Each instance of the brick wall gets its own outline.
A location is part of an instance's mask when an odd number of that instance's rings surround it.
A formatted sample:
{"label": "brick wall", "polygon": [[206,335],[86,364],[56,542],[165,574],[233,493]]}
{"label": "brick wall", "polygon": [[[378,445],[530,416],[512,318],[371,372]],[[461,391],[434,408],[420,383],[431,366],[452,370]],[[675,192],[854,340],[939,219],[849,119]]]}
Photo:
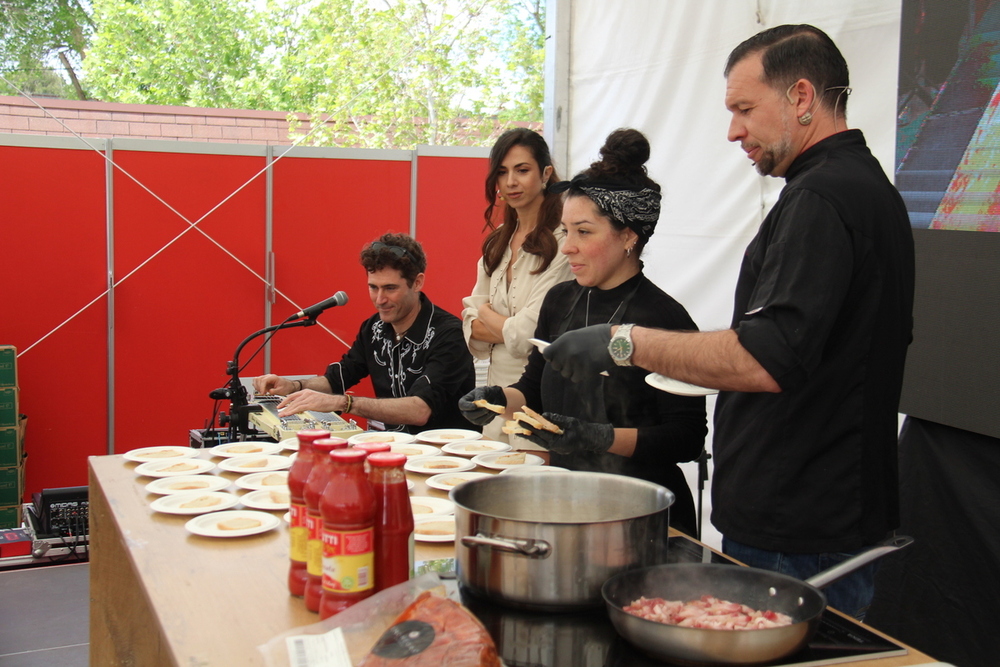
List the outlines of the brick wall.
{"label": "brick wall", "polygon": [[[26,98],[14,96],[0,96],[0,133],[33,134],[72,136],[74,132],[86,137],[114,138],[121,137],[148,139],[282,145],[292,144],[288,131],[287,114],[280,112],[125,104],[43,98],[35,98],[38,104]],[[308,126],[302,125],[299,130],[308,132]]]}

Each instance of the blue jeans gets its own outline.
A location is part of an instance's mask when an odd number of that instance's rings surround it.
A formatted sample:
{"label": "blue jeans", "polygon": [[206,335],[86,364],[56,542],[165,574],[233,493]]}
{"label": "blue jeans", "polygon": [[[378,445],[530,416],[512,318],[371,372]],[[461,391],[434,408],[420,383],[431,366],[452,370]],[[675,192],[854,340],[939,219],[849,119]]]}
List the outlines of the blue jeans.
{"label": "blue jeans", "polygon": [[[724,537],[722,543],[723,553],[749,566],[774,571],[804,580],[837,564],[864,550],[840,553],[796,554],[769,551],[749,546]],[[874,579],[878,561],[866,565],[823,589],[830,606],[862,622],[874,595]]]}

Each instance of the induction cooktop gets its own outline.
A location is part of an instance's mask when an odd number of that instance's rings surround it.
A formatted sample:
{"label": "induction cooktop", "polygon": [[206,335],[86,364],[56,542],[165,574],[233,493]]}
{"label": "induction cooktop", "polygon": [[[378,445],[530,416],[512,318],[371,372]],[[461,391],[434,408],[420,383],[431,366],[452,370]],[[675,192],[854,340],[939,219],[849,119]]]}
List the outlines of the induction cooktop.
{"label": "induction cooktop", "polygon": [[[619,636],[612,625],[603,607],[586,612],[542,613],[504,607],[472,594],[458,585],[457,593],[462,601],[483,623],[491,635],[504,662],[507,667],[650,667],[673,664],[655,660],[644,655]],[[836,614],[824,613],[818,630],[806,649],[769,665],[787,665],[796,667],[819,666],[903,655],[907,652],[904,647]],[[686,537],[670,537],[668,563],[709,562],[739,565]]]}

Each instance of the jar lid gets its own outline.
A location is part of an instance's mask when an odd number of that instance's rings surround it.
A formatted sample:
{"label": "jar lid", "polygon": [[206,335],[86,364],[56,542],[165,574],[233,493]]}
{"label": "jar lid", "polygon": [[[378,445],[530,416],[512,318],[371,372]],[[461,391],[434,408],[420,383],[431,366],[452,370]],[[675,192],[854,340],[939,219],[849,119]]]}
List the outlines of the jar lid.
{"label": "jar lid", "polygon": [[382,452],[378,452],[370,455],[367,460],[372,467],[403,467],[407,459],[406,455],[402,453]]}
{"label": "jar lid", "polygon": [[387,442],[364,442],[353,445],[355,448],[365,450],[370,455],[379,452],[387,452],[391,451],[391,444]]}
{"label": "jar lid", "polygon": [[333,461],[339,463],[358,463],[362,462],[366,459],[367,454],[364,450],[352,448],[342,448],[330,452],[330,456]]}
{"label": "jar lid", "polygon": [[325,438],[313,441],[313,446],[316,451],[323,452],[330,452],[336,450],[347,448],[348,446],[347,440],[340,438]]}
{"label": "jar lid", "polygon": [[313,442],[319,439],[330,437],[330,432],[322,429],[304,429],[296,432],[296,436],[300,443],[306,443]]}

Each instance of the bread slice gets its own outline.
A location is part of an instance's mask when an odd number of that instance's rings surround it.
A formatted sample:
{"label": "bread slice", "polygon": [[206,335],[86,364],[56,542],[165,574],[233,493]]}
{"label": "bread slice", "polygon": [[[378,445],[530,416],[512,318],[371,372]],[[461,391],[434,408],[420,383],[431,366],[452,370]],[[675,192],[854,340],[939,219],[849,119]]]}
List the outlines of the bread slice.
{"label": "bread slice", "polygon": [[260,445],[246,444],[236,445],[226,448],[227,453],[240,454],[262,452],[263,448]]}
{"label": "bread slice", "polygon": [[160,472],[183,472],[195,470],[199,467],[196,464],[188,462],[180,462],[160,469]]}
{"label": "bread slice", "polygon": [[266,476],[262,479],[261,484],[264,486],[282,486],[287,485],[287,476],[274,473]]}
{"label": "bread slice", "polygon": [[235,517],[218,522],[217,526],[219,530],[241,530],[258,527],[262,525],[260,520],[246,517]]}
{"label": "bread slice", "polygon": [[[510,435],[531,435],[532,431],[524,427],[516,421],[509,419],[501,429],[503,433]],[[515,418],[519,413],[515,413]]]}
{"label": "bread slice", "polygon": [[178,457],[183,454],[177,450],[158,450],[156,451],[148,452],[138,455],[142,458],[169,458]]}
{"label": "bread slice", "polygon": [[488,410],[492,411],[498,414],[502,414],[506,411],[506,407],[495,404],[490,403],[484,399],[479,399],[472,402],[477,407],[484,408]]}
{"label": "bread slice", "polygon": [[526,460],[526,456],[524,452],[513,452],[515,453],[505,454],[498,457],[493,461],[497,464],[506,465],[517,465],[524,464]]}
{"label": "bread slice", "polygon": [[210,507],[221,503],[222,499],[216,496],[200,496],[192,500],[179,505],[180,508],[199,508]]}
{"label": "bread slice", "polygon": [[564,430],[560,427],[532,409],[527,406],[522,406],[523,414],[531,418],[531,419],[538,427],[553,433],[559,434],[563,434]]}
{"label": "bread slice", "polygon": [[178,482],[168,485],[168,488],[172,490],[194,490],[207,488],[209,485],[207,481],[193,480],[188,481]]}
{"label": "bread slice", "polygon": [[286,492],[274,490],[270,490],[268,494],[269,498],[272,503],[279,504],[286,504],[290,502],[290,494]]}
{"label": "bread slice", "polygon": [[268,466],[268,459],[264,459],[257,459],[249,461],[240,465],[239,468],[260,468]]}

